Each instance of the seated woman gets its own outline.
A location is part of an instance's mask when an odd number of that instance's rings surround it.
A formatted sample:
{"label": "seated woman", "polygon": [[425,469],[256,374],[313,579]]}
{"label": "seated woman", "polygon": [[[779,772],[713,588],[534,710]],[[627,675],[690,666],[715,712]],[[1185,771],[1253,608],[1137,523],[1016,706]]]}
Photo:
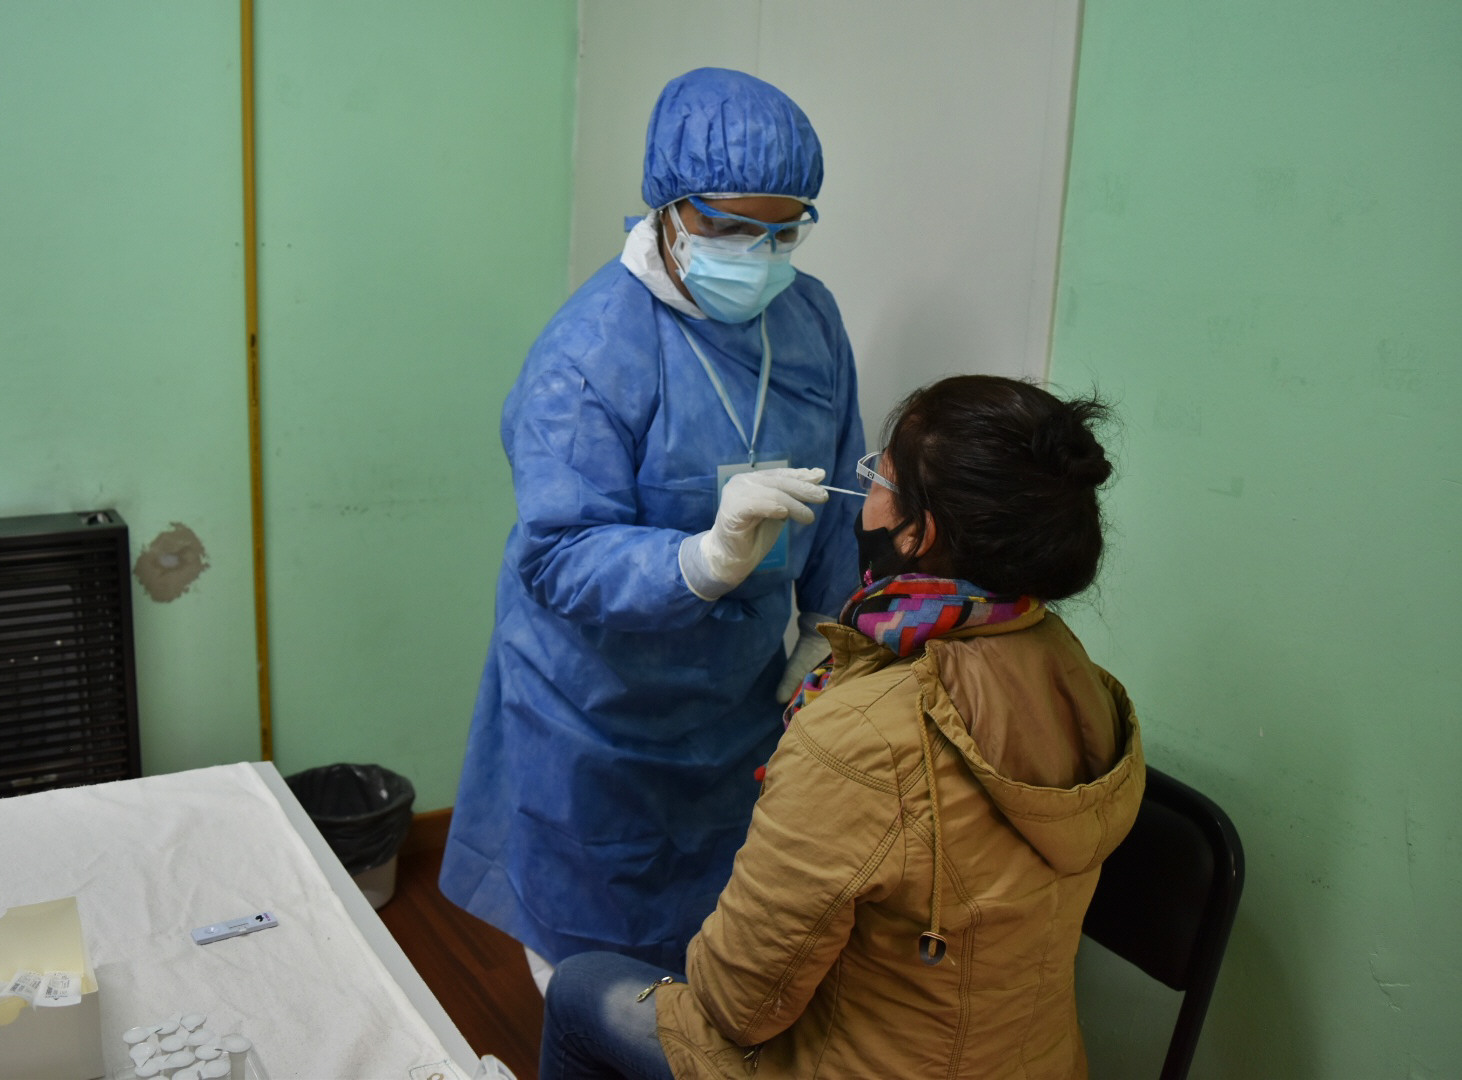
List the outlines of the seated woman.
{"label": "seated woman", "polygon": [[540,1080],[588,1077],[906,1078],[965,1077],[1079,1078],[1087,1075],[1073,992],[1073,970],[1083,918],[1104,859],[1127,834],[1140,805],[1145,779],[1136,718],[1123,686],[1094,663],[1048,603],[1076,595],[1093,581],[1103,547],[1098,491],[1112,470],[1092,429],[1107,413],[1096,400],[1063,401],[1032,384],[994,376],[960,376],[915,392],[890,417],[886,449],[859,464],[869,491],[856,531],[864,580],[834,624],[823,625],[832,660],[809,676],[788,710],[789,727],[768,765],[748,836],[716,908],[688,947],[686,979],[612,953],[585,953],[563,962],[548,991]]}

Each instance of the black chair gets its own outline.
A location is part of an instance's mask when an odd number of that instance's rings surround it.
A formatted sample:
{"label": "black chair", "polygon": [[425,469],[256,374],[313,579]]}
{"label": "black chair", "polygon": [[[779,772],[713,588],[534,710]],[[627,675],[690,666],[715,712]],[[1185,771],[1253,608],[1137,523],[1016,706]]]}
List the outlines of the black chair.
{"label": "black chair", "polygon": [[1131,833],[1106,861],[1082,928],[1088,936],[1184,996],[1161,1074],[1161,1080],[1180,1080],[1187,1076],[1221,963],[1243,886],[1244,864],[1242,845],[1230,818],[1210,799],[1176,779],[1149,766],[1144,799]]}

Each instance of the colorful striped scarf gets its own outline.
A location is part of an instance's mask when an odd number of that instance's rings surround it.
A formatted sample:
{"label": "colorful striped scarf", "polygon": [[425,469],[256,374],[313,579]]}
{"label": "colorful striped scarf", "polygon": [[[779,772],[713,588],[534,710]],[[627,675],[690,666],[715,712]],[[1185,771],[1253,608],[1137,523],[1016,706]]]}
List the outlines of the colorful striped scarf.
{"label": "colorful striped scarf", "polygon": [[[1009,622],[1041,606],[1035,597],[999,598],[967,581],[916,574],[905,574],[878,580],[854,593],[844,606],[838,620],[903,658],[921,650],[928,640],[965,628]],[[822,692],[831,676],[832,660],[810,671],[784,713],[784,723],[789,723],[793,715]]]}

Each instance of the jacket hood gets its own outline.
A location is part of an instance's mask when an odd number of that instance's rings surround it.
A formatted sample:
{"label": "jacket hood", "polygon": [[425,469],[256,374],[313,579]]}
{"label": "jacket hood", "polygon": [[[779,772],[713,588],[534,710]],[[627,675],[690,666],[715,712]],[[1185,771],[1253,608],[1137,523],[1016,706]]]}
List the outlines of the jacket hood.
{"label": "jacket hood", "polygon": [[[1123,685],[1087,658],[1079,643],[1058,617],[1050,614],[1037,626],[1007,635],[975,635],[931,642],[925,654],[914,662],[923,709],[962,758],[1009,823],[1059,873],[1078,873],[1097,867],[1126,836],[1140,807],[1145,775],[1137,718]],[[983,652],[977,663],[970,663],[969,651]],[[1059,745],[1067,756],[1051,752]]]}

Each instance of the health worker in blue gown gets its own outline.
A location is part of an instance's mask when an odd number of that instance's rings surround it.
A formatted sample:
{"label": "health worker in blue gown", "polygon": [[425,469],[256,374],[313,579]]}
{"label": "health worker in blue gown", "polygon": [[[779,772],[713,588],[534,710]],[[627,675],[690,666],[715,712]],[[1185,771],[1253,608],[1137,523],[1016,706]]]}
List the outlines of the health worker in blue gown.
{"label": "health worker in blue gown", "polygon": [[[863,444],[853,357],[837,307],[821,281],[794,269],[790,258],[812,231],[823,168],[820,143],[803,111],[779,89],[741,72],[700,68],[669,82],[654,108],[647,135],[642,192],[652,210],[631,230],[622,252],[576,291],[538,337],[505,404],[501,426],[518,508],[497,586],[495,628],[477,700],[440,883],[448,898],[524,943],[541,985],[551,964],[584,950],[609,949],[680,971],[686,945],[716,901],[747,830],[762,765],[782,733],[781,703],[828,650],[813,625],[838,610],[856,576],[853,522],[862,502],[820,486],[852,487]],[[783,647],[794,595],[801,615],[791,657]]]}

